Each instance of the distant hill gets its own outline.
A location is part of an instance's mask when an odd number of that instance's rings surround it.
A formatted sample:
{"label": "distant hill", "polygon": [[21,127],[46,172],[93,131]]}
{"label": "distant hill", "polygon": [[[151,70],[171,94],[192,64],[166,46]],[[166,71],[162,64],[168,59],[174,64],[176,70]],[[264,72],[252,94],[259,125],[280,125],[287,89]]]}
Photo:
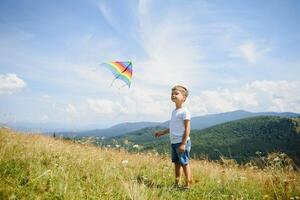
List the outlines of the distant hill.
{"label": "distant hill", "polygon": [[[262,112],[254,113],[246,111],[241,110],[237,110],[237,111],[214,114],[195,117],[192,118],[191,129],[202,129],[219,124],[235,120],[240,119],[257,116],[272,116],[287,117],[291,117],[289,118],[300,116],[300,114],[287,112],[283,113],[269,112]],[[139,130],[139,129],[155,127],[156,126],[164,127],[168,127],[169,121],[167,121],[162,123],[158,122],[140,122],[124,123],[116,125],[106,129],[98,129],[94,130],[86,131],[75,132],[71,134],[67,132],[59,133],[65,136],[72,136],[81,137],[85,136],[112,137],[123,135],[127,133]]]}
{"label": "distant hill", "polygon": [[[124,123],[118,124],[109,128],[101,129],[84,130],[82,128],[76,131],[71,131],[72,129],[64,126],[63,124],[51,123],[41,123],[19,122],[9,123],[5,125],[14,129],[29,132],[41,132],[54,134],[54,131],[56,135],[61,135],[67,137],[84,137],[88,136],[103,137],[113,137],[121,135],[141,129],[149,127],[161,126],[162,127],[168,127],[169,121],[164,122],[136,122]],[[198,129],[198,130],[210,127],[222,123],[245,118],[257,116],[276,116],[293,118],[294,117],[300,116],[300,114],[287,112],[282,113],[270,112],[259,112],[255,113],[242,110],[235,111],[222,113],[206,115],[202,116],[197,116],[192,118],[191,129]]]}
{"label": "distant hill", "polygon": [[5,123],[5,125],[16,130],[18,130],[24,132],[39,132],[37,133],[44,132],[66,132],[71,130],[72,128],[65,126],[67,125],[56,123],[35,123],[27,121],[21,121],[17,122],[9,122]]}
{"label": "distant hill", "polygon": [[65,132],[58,133],[58,135],[70,136],[83,137],[87,136],[106,137],[113,137],[125,134],[126,133],[134,131],[147,127],[157,126],[158,125],[162,123],[156,122],[133,122],[131,123],[126,123],[118,124],[109,128],[105,129],[98,129],[86,131],[76,132],[73,133]]}
{"label": "distant hill", "polygon": [[[300,116],[300,114],[288,112],[284,112],[280,113],[276,112],[250,112],[242,110],[236,110],[236,111],[220,113],[218,114],[211,114],[202,116],[194,117],[192,118],[191,122],[191,129],[203,129],[209,127],[226,122],[241,119],[258,116],[275,116],[293,118]],[[168,126],[169,122],[169,121],[162,123],[162,126]]]}
{"label": "distant hill", "polygon": [[[240,162],[246,162],[252,157],[257,156],[256,153],[261,151],[261,156],[271,152],[284,152],[294,159],[300,165],[300,118],[295,119],[273,116],[259,116],[228,122],[201,130],[191,130],[192,146],[192,155],[195,157],[203,157],[208,156],[209,159],[215,160],[222,156],[235,159]],[[153,133],[157,130],[164,128],[162,127],[153,127],[151,128],[147,128],[113,138],[114,142],[122,144],[126,141],[132,144],[138,144],[143,146],[143,150],[155,150],[162,153],[169,152],[169,136],[164,136],[159,139],[154,138]],[[112,143],[112,139],[106,139],[104,144]]]}

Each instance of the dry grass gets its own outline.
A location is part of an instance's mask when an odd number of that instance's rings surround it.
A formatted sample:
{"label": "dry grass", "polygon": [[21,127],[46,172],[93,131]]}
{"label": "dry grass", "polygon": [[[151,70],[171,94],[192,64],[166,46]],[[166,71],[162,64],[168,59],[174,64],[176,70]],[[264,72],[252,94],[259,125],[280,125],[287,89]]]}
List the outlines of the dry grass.
{"label": "dry grass", "polygon": [[174,170],[169,158],[148,153],[140,154],[131,154],[123,150],[103,149],[87,144],[79,144],[35,134],[20,134],[7,129],[0,129],[0,199],[300,199],[300,179],[299,172],[281,169],[274,169],[260,170],[256,168],[236,165],[222,165],[204,160],[200,161],[192,160],[191,165],[194,183],[191,189],[187,191],[172,188],[174,177]]}

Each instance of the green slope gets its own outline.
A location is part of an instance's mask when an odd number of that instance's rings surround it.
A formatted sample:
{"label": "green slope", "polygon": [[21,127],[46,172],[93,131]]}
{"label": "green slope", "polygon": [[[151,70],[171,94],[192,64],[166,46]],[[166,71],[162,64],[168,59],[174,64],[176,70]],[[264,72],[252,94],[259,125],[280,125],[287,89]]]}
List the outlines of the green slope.
{"label": "green slope", "polygon": [[[239,162],[248,162],[252,157],[256,156],[256,152],[261,152],[262,157],[263,156],[271,152],[284,152],[294,159],[299,164],[300,150],[300,138],[299,129],[300,119],[296,118],[294,119],[270,116],[261,116],[233,121],[225,123],[201,130],[195,130],[191,131],[192,145],[192,150],[191,154],[194,158],[207,157],[213,160],[217,159],[221,156],[235,159]],[[126,148],[130,150],[130,145],[137,144],[142,145],[144,150],[155,150],[161,153],[169,152],[169,140],[168,135],[158,139],[153,137],[153,133],[162,127],[154,127],[139,130],[119,137],[114,138],[114,143],[123,144],[126,140]],[[113,140],[106,140],[103,144],[111,144]]]}
{"label": "green slope", "polygon": [[226,123],[200,131],[196,131],[192,133],[193,143],[193,151],[198,155],[208,155],[210,159],[218,159],[221,155],[235,159],[238,161],[247,161],[258,152],[261,152],[261,156],[271,152],[284,152],[298,162],[297,158],[300,158],[300,134],[297,130],[298,122],[292,119],[276,117],[255,117]]}
{"label": "green slope", "polygon": [[[100,148],[87,144],[82,144],[36,134],[26,134],[15,132],[6,128],[0,128],[0,200],[7,200],[11,199],[20,200],[34,199],[53,200],[75,200],[79,199],[98,200],[113,200],[148,199],[179,200],[183,199],[198,200],[249,199],[253,200],[290,199],[299,199],[300,193],[300,174],[296,171],[289,171],[273,168],[267,168],[263,170],[237,166],[226,166],[213,162],[193,160],[190,164],[192,170],[193,182],[190,190],[184,190],[180,187],[173,187],[174,177],[174,167],[170,160],[169,156],[158,156],[151,153],[139,154],[105,148]],[[184,185],[184,177],[181,178],[180,186]]]}

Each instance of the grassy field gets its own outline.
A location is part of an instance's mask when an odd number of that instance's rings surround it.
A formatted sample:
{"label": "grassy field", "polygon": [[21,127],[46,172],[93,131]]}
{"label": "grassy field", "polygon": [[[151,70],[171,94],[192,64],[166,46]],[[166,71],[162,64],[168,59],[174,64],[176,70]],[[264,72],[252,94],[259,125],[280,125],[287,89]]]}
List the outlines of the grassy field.
{"label": "grassy field", "polygon": [[0,199],[129,199],[256,199],[300,199],[300,173],[283,168],[269,167],[262,170],[253,165],[245,166],[239,166],[231,162],[222,165],[218,163],[205,160],[192,160],[191,165],[193,176],[193,184],[191,189],[187,190],[172,187],[174,180],[174,170],[169,158],[149,153],[139,153],[131,154],[122,150],[100,148],[87,144],[80,144],[35,134],[21,134],[8,129],[0,128]]}

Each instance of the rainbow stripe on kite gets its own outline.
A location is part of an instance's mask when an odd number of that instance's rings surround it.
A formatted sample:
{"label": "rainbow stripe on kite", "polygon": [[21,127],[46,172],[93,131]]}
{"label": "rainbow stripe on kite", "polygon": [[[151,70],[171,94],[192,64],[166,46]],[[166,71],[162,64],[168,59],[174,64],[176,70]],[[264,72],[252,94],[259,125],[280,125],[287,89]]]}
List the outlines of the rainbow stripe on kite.
{"label": "rainbow stripe on kite", "polygon": [[121,62],[119,61],[115,61],[111,62],[106,62],[101,65],[107,68],[112,72],[115,77],[115,78],[111,84],[112,85],[115,80],[118,79],[119,79],[125,82],[128,86],[130,88],[132,76],[132,62],[130,61]]}

